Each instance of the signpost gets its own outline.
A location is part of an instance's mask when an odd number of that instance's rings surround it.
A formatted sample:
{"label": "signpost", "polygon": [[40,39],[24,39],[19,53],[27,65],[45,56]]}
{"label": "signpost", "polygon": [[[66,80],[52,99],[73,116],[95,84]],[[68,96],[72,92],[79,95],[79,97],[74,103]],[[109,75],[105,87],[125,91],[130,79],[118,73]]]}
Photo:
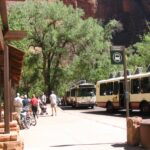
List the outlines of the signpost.
{"label": "signpost", "polygon": [[124,89],[125,87],[124,91],[125,89],[124,93],[126,105],[126,117],[129,117],[129,96],[127,82],[127,66],[126,62],[125,47],[123,46],[112,46],[110,53],[111,53],[111,60],[112,64],[117,64],[115,65],[119,64],[123,64],[124,72]]}
{"label": "signpost", "polygon": [[111,60],[112,64],[123,64],[124,62],[124,55],[123,57],[124,53],[123,54],[124,50],[123,52],[124,48],[123,46],[112,46],[111,53]]}

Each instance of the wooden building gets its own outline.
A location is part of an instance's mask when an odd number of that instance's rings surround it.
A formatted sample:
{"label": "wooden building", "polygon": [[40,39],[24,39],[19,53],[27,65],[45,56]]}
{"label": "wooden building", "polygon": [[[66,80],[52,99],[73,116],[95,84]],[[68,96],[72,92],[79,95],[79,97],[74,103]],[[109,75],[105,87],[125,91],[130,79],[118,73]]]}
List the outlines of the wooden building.
{"label": "wooden building", "polygon": [[[0,0],[0,13],[2,22],[2,26],[0,28],[0,90],[2,91],[4,103],[4,132],[9,134],[10,130],[9,124],[12,119],[13,100],[12,94],[13,96],[13,91],[19,83],[23,61],[24,54],[25,53],[20,50],[12,46],[7,44],[7,41],[15,40],[19,40],[23,39],[26,35],[26,32],[22,31],[11,31],[9,28],[7,13],[7,2],[5,2],[10,0]],[[11,0],[14,1],[24,1],[22,0]]]}

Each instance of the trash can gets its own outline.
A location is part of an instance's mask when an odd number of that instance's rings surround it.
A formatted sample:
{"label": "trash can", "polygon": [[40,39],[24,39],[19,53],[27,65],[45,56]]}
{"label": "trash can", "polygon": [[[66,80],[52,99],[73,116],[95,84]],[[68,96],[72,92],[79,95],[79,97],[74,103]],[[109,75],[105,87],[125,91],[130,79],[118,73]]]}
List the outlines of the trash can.
{"label": "trash can", "polygon": [[144,148],[149,149],[150,149],[150,119],[143,119],[143,121],[141,123],[140,130],[140,134],[141,144]]}
{"label": "trash can", "polygon": [[128,117],[127,120],[127,144],[134,146],[138,146],[140,143],[140,125],[142,121],[142,118],[140,117]]}

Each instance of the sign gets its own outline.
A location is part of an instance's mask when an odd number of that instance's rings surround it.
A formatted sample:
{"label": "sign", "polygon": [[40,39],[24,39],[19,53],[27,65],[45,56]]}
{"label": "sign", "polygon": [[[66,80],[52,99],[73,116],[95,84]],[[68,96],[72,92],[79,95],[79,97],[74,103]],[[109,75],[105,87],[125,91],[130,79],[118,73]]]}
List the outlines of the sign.
{"label": "sign", "polygon": [[124,46],[112,46],[112,48],[110,52],[111,54],[111,60],[112,64],[123,64],[124,62]]}

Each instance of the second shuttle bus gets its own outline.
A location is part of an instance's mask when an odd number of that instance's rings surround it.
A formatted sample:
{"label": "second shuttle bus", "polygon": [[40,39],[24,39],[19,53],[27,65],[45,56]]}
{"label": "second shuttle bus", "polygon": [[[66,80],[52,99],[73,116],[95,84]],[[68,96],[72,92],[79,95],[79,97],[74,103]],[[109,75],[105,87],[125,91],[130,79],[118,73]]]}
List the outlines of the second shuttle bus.
{"label": "second shuttle bus", "polygon": [[[96,87],[96,102],[97,106],[99,106],[105,108],[108,112],[112,112],[113,110],[124,109],[126,106],[126,104],[124,96],[124,77],[114,77],[116,78],[112,78],[105,80],[101,80],[97,82]],[[131,75],[127,76],[127,81],[129,96],[129,107],[131,110],[136,109],[141,110],[142,113],[149,113],[150,111],[150,72],[146,72],[148,73],[143,73]]]}

